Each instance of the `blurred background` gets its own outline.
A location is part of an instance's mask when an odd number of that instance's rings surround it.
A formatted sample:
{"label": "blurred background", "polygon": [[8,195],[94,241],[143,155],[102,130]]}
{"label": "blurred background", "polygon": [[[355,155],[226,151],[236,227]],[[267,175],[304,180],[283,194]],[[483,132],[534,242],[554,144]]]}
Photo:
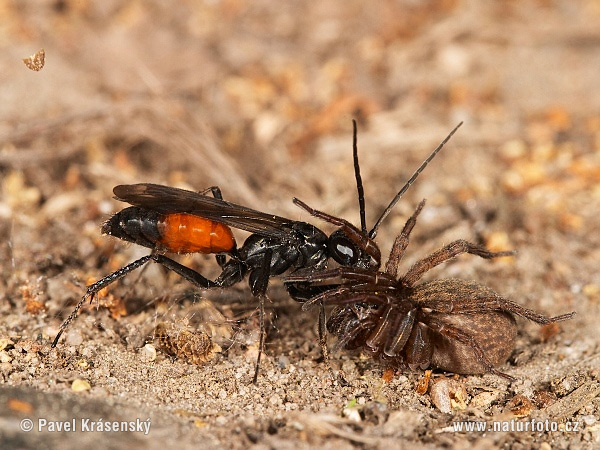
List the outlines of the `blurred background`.
{"label": "blurred background", "polygon": [[[0,2],[0,87],[0,173],[3,177],[0,209],[11,244],[11,258],[31,262],[30,252],[51,262],[66,257],[85,260],[96,253],[98,224],[119,206],[110,202],[112,186],[120,183],[155,182],[200,190],[217,183],[227,199],[298,220],[311,220],[290,201],[295,195],[312,205],[357,223],[358,215],[351,156],[351,119],[359,123],[359,148],[367,200],[367,220],[371,224],[418,165],[460,120],[466,123],[418,181],[381,229],[379,241],[385,252],[416,203],[425,196],[429,203],[420,220],[439,233],[460,223],[467,226],[455,234],[467,233],[495,248],[520,246],[545,231],[586,235],[599,209],[600,96],[594,95],[600,82],[600,3],[593,1],[484,2],[451,0],[359,2],[183,1],[114,1],[60,0]],[[44,69],[32,72],[21,60],[43,48],[46,55]],[[23,267],[25,279],[39,266]],[[79,242],[82,231],[90,239]]]}
{"label": "blurred background", "polygon": [[[382,227],[378,239],[384,254],[421,197],[429,200],[414,234],[411,261],[453,239],[464,238],[482,243],[494,250],[519,249],[519,258],[491,265],[468,257],[450,265],[444,274],[474,277],[527,306],[552,314],[577,309],[591,312],[578,316],[583,347],[569,356],[578,357],[598,346],[587,332],[597,319],[600,292],[598,219],[600,205],[600,1],[547,0],[486,2],[467,0],[297,1],[293,2],[224,0],[167,2],[158,0],[0,0],[0,254],[3,270],[0,293],[13,332],[50,334],[60,323],[66,303],[76,301],[89,277],[100,277],[146,251],[101,237],[98,225],[121,206],[111,199],[114,184],[152,182],[199,190],[218,184],[226,199],[297,220],[313,220],[290,201],[294,195],[317,208],[359,223],[352,159],[352,119],[356,119],[368,221],[371,225],[409,176],[459,121],[465,124],[404,197]],[[46,65],[39,71],[30,70],[22,60],[44,48]],[[23,318],[24,285],[42,306]],[[213,261],[184,258],[186,265],[217,274]],[[162,283],[154,278],[154,295],[159,295]]]}

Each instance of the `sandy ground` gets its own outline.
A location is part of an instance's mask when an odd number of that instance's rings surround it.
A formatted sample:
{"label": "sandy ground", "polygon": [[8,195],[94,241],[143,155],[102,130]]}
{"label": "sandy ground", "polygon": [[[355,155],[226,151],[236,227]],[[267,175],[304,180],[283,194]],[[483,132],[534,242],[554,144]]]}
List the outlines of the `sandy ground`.
{"label": "sandy ground", "polygon": [[[301,2],[196,1],[0,1],[0,217],[0,444],[1,448],[163,447],[244,448],[470,448],[598,448],[600,444],[600,349],[596,330],[600,315],[599,233],[600,193],[600,53],[600,5],[597,1],[477,2],[445,0],[366,3],[357,1]],[[101,235],[100,224],[123,205],[111,199],[114,184],[154,182],[200,190],[218,183],[227,199],[297,220],[313,220],[290,202],[293,196],[357,224],[358,218],[351,158],[351,118],[357,118],[368,222],[372,223],[416,167],[460,120],[466,124],[412,187],[385,222],[377,239],[384,254],[420,199],[429,200],[414,232],[403,267],[454,239],[465,238],[497,250],[518,249],[518,256],[492,262],[465,255],[427,274],[428,279],[450,277],[477,280],[516,302],[549,315],[578,311],[576,319],[546,328],[518,318],[519,333],[514,352],[501,369],[517,379],[513,382],[492,375],[464,376],[434,372],[427,386],[423,372],[389,374],[376,362],[346,350],[332,353],[333,379],[320,358],[314,310],[305,312],[287,296],[279,280],[272,280],[267,307],[268,338],[258,385],[251,384],[257,350],[257,305],[245,283],[219,292],[201,292],[156,265],[129,276],[101,296],[99,307],[84,307],[55,350],[49,347],[60,325],[89,284],[148,251]],[[155,337],[156,325],[211,333],[221,349],[203,366],[166,354]],[[456,432],[452,425],[464,421],[497,422],[516,427],[533,421],[553,423],[558,430]],[[213,256],[181,256],[179,260],[212,278],[219,274]],[[87,431],[83,418],[95,423],[134,422],[130,431]],[[45,65],[39,72],[28,69],[21,60],[44,47]],[[76,432],[40,430],[41,418],[53,424],[75,421]],[[32,420],[33,431],[22,431],[23,418]]]}

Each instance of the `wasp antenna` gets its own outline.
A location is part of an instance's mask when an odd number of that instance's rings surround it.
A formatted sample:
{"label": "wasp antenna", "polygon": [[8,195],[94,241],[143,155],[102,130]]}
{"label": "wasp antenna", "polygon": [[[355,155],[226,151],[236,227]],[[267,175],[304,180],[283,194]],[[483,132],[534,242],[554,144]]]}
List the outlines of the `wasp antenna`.
{"label": "wasp antenna", "polygon": [[353,126],[353,159],[356,182],[357,186],[359,207],[361,226],[362,233],[365,235],[367,234],[366,218],[365,205],[364,190],[361,176],[359,163],[358,156],[357,133],[357,123],[354,119],[352,120]]}
{"label": "wasp antenna", "polygon": [[378,229],[382,222],[389,214],[396,204],[418,177],[425,168],[434,158],[460,127],[464,123],[461,121],[447,136],[429,156],[419,167],[413,174],[392,200],[383,212],[368,235],[370,239],[374,239],[376,237]]}

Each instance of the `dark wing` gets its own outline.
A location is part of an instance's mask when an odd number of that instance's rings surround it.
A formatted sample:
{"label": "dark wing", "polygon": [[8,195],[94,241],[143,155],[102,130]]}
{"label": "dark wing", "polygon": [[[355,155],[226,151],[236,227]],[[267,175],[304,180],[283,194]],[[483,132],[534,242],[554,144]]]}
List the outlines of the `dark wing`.
{"label": "dark wing", "polygon": [[269,237],[276,237],[282,239],[290,239],[292,220],[260,212],[246,207],[188,190],[148,183],[129,185],[119,185],[114,187],[113,191],[117,199],[135,206],[155,211],[162,214],[185,213],[197,216],[250,232]]}

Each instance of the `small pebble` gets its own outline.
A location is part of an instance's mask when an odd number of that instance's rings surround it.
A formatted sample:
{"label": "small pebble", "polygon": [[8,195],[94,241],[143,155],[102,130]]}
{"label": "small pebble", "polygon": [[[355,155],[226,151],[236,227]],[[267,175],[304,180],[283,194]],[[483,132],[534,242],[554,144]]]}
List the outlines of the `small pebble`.
{"label": "small pebble", "polygon": [[399,384],[407,383],[408,379],[405,375],[401,375],[396,378],[396,379]]}
{"label": "small pebble", "polygon": [[280,369],[284,369],[288,366],[290,362],[288,357],[283,355],[280,355],[278,359],[278,365]]}
{"label": "small pebble", "polygon": [[12,340],[11,340],[7,338],[0,338],[0,351],[1,351],[8,347],[15,344],[14,343]]}
{"label": "small pebble", "polygon": [[81,331],[76,329],[74,329],[68,331],[67,330],[65,343],[69,346],[77,346],[81,345],[83,341],[83,337]]}
{"label": "small pebble", "polygon": [[436,382],[431,386],[430,395],[432,401],[441,412],[445,413],[449,413],[453,410],[462,410],[466,409],[466,402],[467,396],[464,384],[456,380],[444,378]]}
{"label": "small pebble", "polygon": [[353,422],[358,423],[362,421],[359,410],[355,407],[350,407],[352,408],[344,408],[342,411],[342,416]]}
{"label": "small pebble", "polygon": [[596,417],[593,415],[586,415],[581,417],[586,426],[593,426],[597,421]]}
{"label": "small pebble", "polygon": [[146,344],[140,351],[140,355],[143,360],[148,362],[156,360],[157,352],[155,348],[152,344]]}
{"label": "small pebble", "polygon": [[9,363],[12,361],[12,357],[6,352],[4,351],[0,351],[0,363]]}
{"label": "small pebble", "polygon": [[3,362],[5,363],[0,363],[0,374],[1,372],[4,376],[8,376],[11,373],[13,368],[12,364],[8,362]]}
{"label": "small pebble", "polygon": [[75,379],[72,383],[71,389],[75,392],[78,392],[87,391],[91,389],[91,385],[90,384],[87,380],[81,379]]}

